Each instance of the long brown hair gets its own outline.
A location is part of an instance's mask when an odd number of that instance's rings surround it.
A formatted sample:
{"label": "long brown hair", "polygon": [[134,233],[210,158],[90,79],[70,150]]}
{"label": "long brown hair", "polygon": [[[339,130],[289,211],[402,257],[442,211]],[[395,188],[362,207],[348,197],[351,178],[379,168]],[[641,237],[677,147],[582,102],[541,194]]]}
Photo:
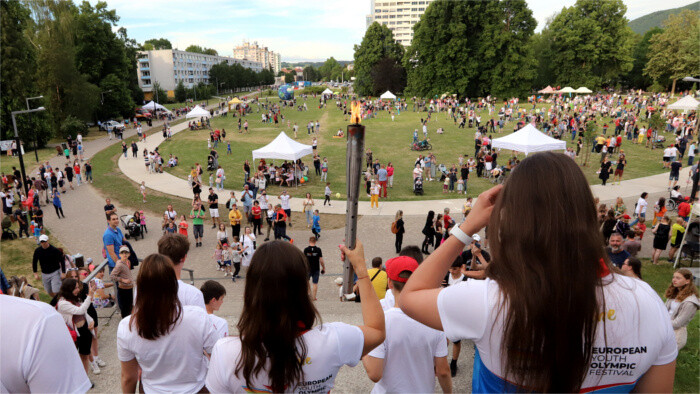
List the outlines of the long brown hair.
{"label": "long brown hair", "polygon": [[163,254],[151,254],[144,259],[137,278],[136,284],[138,296],[135,304],[134,311],[129,322],[129,326],[135,325],[138,335],[145,339],[154,340],[167,334],[182,315],[182,306],[178,298],[178,283],[171,259]]}
{"label": "long brown hair", "polygon": [[597,314],[604,306],[604,299],[597,299],[602,274],[611,267],[604,250],[593,197],[585,177],[573,160],[563,154],[547,152],[533,155],[525,159],[513,170],[497,200],[490,219],[488,231],[493,259],[487,270],[487,275],[498,283],[503,296],[499,312],[504,314],[504,332],[501,347],[504,358],[503,366],[506,379],[511,379],[526,390],[550,392],[577,392],[586,376],[596,332]]}
{"label": "long brown hair", "polygon": [[252,378],[262,371],[269,358],[269,369],[268,374],[273,392],[281,392],[290,391],[291,386],[303,379],[302,367],[306,358],[307,348],[300,336],[304,331],[312,328],[320,316],[309,296],[308,286],[309,268],[306,258],[300,250],[291,244],[280,241],[272,241],[262,245],[254,254],[247,275],[244,293],[244,306],[237,326],[240,336],[242,352],[235,371],[237,376],[241,371],[244,378],[249,387]]}
{"label": "long brown hair", "polygon": [[689,282],[681,288],[677,288],[671,283],[667,289],[664,296],[668,299],[674,299],[679,302],[681,302],[691,295],[700,296],[696,287],[693,282],[693,275],[691,271],[687,269],[682,268],[675,271],[674,274],[677,273],[681,274]]}

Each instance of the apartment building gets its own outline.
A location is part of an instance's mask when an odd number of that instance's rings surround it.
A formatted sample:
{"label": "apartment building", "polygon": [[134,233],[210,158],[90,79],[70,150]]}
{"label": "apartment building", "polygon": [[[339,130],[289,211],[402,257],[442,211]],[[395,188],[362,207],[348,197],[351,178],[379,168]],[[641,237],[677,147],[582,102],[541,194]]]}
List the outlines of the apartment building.
{"label": "apartment building", "polygon": [[259,73],[263,68],[261,63],[245,59],[238,59],[230,57],[209,55],[183,51],[175,49],[165,49],[163,50],[139,51],[137,55],[137,67],[139,87],[143,90],[147,99],[152,99],[153,85],[156,81],[167,92],[169,97],[173,97],[175,88],[181,80],[187,88],[201,83],[217,83],[209,80],[209,69],[214,65],[224,62],[230,65],[236,63]]}
{"label": "apartment building", "polygon": [[233,50],[233,57],[242,60],[249,60],[261,63],[263,68],[272,68],[273,72],[276,74],[281,70],[281,55],[270,50],[266,47],[259,45],[257,41],[251,43],[248,41],[244,41],[242,45],[236,46]]}
{"label": "apartment building", "polygon": [[399,1],[371,0],[371,12],[366,18],[367,28],[375,21],[388,27],[393,33],[395,40],[405,46],[410,45],[413,37],[413,27],[420,19],[426,8],[433,0]]}

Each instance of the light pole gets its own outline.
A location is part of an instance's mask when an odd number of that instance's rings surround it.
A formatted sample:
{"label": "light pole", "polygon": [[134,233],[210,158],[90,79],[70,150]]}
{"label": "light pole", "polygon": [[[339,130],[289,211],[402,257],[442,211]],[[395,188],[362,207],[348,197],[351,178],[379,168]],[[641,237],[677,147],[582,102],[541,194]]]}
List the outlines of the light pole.
{"label": "light pole", "polygon": [[[35,130],[35,144],[34,148],[35,154],[35,158],[37,163],[39,162],[38,157],[37,149],[39,141],[38,139],[38,135]],[[38,99],[42,99],[43,95],[27,98],[25,99],[27,107],[27,110],[30,110],[29,101],[31,100]],[[17,148],[21,150],[21,147],[17,146],[19,147]]]}
{"label": "light pole", "polygon": [[22,178],[22,183],[24,187],[25,192],[25,196],[28,196],[28,189],[27,178],[24,165],[22,149],[21,144],[18,133],[15,116],[22,114],[44,111],[45,109],[43,106],[38,108],[19,111],[12,111],[11,114],[14,132],[14,135],[18,149],[20,166],[21,174]]}
{"label": "light pole", "polygon": [[112,92],[112,90],[106,90],[108,91],[101,92],[101,105],[104,105],[104,96],[107,92],[108,93]]}

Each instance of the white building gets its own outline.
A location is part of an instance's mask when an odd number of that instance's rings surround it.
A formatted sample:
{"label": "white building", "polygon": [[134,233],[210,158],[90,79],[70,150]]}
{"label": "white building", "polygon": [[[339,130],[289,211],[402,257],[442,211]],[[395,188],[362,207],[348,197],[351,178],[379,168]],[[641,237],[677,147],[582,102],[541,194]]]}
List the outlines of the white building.
{"label": "white building", "polygon": [[233,50],[233,57],[237,59],[254,61],[262,64],[262,68],[272,68],[273,72],[276,74],[281,70],[281,58],[280,54],[271,51],[266,47],[259,45],[257,41],[252,43],[244,41],[242,45],[236,46]]}
{"label": "white building", "polygon": [[217,56],[183,51],[175,49],[166,49],[162,50],[139,51],[137,55],[137,69],[139,86],[144,92],[147,99],[152,99],[153,93],[153,84],[157,82],[161,88],[167,91],[169,97],[174,97],[174,89],[181,80],[187,88],[201,83],[216,83],[216,81],[209,81],[209,69],[214,65],[224,62],[228,64],[238,63],[257,72],[262,70],[261,63],[248,60],[235,59],[231,57]]}
{"label": "white building", "polygon": [[367,28],[375,21],[388,27],[393,33],[395,40],[405,46],[409,46],[413,37],[413,26],[418,22],[428,6],[433,0],[403,1],[371,0],[371,12],[366,18]]}

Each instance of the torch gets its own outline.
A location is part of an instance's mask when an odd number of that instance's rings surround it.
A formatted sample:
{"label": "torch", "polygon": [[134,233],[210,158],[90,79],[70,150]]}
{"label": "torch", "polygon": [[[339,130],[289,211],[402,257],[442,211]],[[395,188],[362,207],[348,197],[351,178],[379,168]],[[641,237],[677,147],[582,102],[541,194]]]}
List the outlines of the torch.
{"label": "torch", "polygon": [[[351,123],[347,127],[347,164],[346,169],[347,191],[345,241],[346,246],[350,249],[355,248],[357,231],[357,219],[360,182],[360,175],[362,171],[362,159],[364,151],[364,145],[365,127],[361,125],[360,106],[360,101],[353,101],[351,104]],[[348,294],[352,293],[354,271],[348,259],[345,258],[343,274],[343,284],[342,288],[343,294]]]}

